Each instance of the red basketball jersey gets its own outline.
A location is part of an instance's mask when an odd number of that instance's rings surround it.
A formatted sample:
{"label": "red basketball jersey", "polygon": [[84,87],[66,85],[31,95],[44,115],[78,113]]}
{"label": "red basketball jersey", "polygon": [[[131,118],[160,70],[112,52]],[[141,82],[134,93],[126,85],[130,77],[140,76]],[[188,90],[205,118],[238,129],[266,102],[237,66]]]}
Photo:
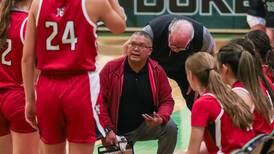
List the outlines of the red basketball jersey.
{"label": "red basketball jersey", "polygon": [[[244,130],[239,128],[234,125],[230,117],[223,109],[222,105],[218,101],[214,95],[210,93],[205,93],[199,98],[195,101],[192,109],[191,116],[191,125],[195,127],[209,127],[210,124],[213,129],[212,132],[208,129],[206,129],[204,140],[207,146],[209,153],[219,153],[217,152],[229,153],[232,151],[240,148],[256,135],[253,130],[247,131],[249,130]],[[213,146],[215,142],[215,147]]]}
{"label": "red basketball jersey", "polygon": [[6,45],[4,49],[0,51],[1,60],[0,63],[0,89],[2,88],[6,88],[18,86],[22,85],[21,60],[22,56],[23,44],[23,37],[25,29],[25,25],[27,18],[28,13],[24,11],[18,10],[12,10],[10,17],[10,24],[8,30],[8,36]]}
{"label": "red basketball jersey", "polygon": [[[273,126],[267,122],[267,118],[266,120],[263,115],[255,109],[256,110],[252,111],[254,116],[253,122],[252,126],[253,124],[253,129],[257,136],[258,135],[264,133],[271,133],[273,129]],[[238,81],[236,82],[232,85],[232,87],[233,89],[240,88],[244,91],[246,91],[246,93],[250,93],[245,89],[244,84]],[[261,86],[266,95],[267,95],[267,91],[265,87],[263,85],[261,81],[260,84],[261,82]]]}
{"label": "red basketball jersey", "polygon": [[90,20],[86,11],[85,6],[84,0],[45,0],[41,2],[37,20],[37,52],[38,68],[44,71],[50,71],[54,70],[63,71],[76,71],[80,70],[91,71],[95,70],[95,59],[97,55],[96,38],[96,25]]}

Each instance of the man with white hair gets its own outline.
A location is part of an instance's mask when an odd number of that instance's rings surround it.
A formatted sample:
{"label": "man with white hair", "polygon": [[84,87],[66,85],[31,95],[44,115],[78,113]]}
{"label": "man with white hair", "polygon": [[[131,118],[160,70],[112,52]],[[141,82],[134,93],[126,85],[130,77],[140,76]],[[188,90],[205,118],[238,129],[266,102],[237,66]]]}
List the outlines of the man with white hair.
{"label": "man with white hair", "polygon": [[158,62],[164,69],[167,73],[168,77],[176,81],[179,87],[189,109],[191,109],[193,104],[194,96],[194,92],[189,92],[189,85],[187,81],[184,64],[188,56],[196,52],[201,51],[210,52],[208,53],[214,54],[215,50],[215,43],[212,36],[204,26],[190,18],[182,16],[167,15],[163,15],[156,18],[149,22],[148,26],[145,26],[143,30],[149,34],[153,39],[153,50],[150,57]]}

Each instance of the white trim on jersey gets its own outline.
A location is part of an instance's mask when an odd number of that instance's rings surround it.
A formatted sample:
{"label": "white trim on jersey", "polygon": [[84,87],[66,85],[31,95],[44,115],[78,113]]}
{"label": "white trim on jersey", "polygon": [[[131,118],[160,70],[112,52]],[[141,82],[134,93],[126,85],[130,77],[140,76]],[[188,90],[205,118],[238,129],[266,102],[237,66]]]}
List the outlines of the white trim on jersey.
{"label": "white trim on jersey", "polygon": [[[97,37],[98,37],[96,33],[96,31],[97,25],[89,18],[86,7],[86,0],[82,0],[82,9],[84,16],[89,24],[93,27],[93,34],[95,37],[97,41]],[[95,40],[94,44],[95,42],[94,47],[95,45],[97,49],[98,48],[97,43]]]}
{"label": "white trim on jersey", "polygon": [[36,26],[38,26],[38,23],[40,15],[42,5],[43,1],[44,0],[39,0],[40,2],[39,1],[39,6],[36,19]]}
{"label": "white trim on jersey", "polygon": [[245,88],[239,87],[235,87],[231,89],[234,90],[238,90],[242,91],[247,94],[249,94],[249,93]]}
{"label": "white trim on jersey", "polygon": [[[266,90],[267,95],[269,100],[270,100],[270,104],[273,110],[274,106],[273,108],[273,103],[270,95],[268,91]],[[274,121],[274,114],[270,120],[272,120],[269,122],[273,123]]]}
{"label": "white trim on jersey", "polygon": [[24,20],[22,23],[20,30],[20,38],[23,45],[24,43],[24,39],[25,41],[24,36],[24,28],[26,24],[26,22],[28,19],[28,17],[25,19]]}
{"label": "white trim on jersey", "polygon": [[270,102],[270,104],[272,107],[273,109],[273,103],[270,95],[268,91],[266,89],[266,92]]}
{"label": "white trim on jersey", "polygon": [[[250,98],[250,96],[248,90],[244,89],[246,88],[239,87],[236,87],[232,88],[232,92],[233,91],[237,93],[237,90],[241,91],[249,95]],[[252,104],[251,111],[252,114],[255,110],[255,106],[256,105]]]}
{"label": "white trim on jersey", "polygon": [[95,120],[96,125],[99,131],[102,135],[104,138],[106,135],[106,134],[103,127],[100,122],[98,114],[100,114],[100,106],[97,105],[97,102],[100,91],[100,84],[99,71],[97,70],[93,72],[88,72],[89,82],[90,88],[91,104],[93,115],[93,116]]}
{"label": "white trim on jersey", "polygon": [[[97,37],[98,37],[96,32],[97,26],[94,22],[90,19],[86,9],[86,5],[85,4],[86,0],[82,0],[82,6],[81,4],[82,8],[82,9],[85,19],[86,17],[86,21],[93,27],[93,34],[95,37],[97,41]],[[97,44],[96,40],[94,45],[96,46],[97,49]]]}
{"label": "white trim on jersey", "polygon": [[221,103],[219,103],[219,102],[215,95],[211,93],[206,93],[202,95],[205,96],[210,96],[215,98],[219,104],[221,108],[221,110],[216,119],[215,120],[215,136],[216,146],[217,146],[219,150],[218,150],[217,154],[222,154],[224,153],[220,150],[222,150],[221,139],[221,119],[224,113],[223,107]]}
{"label": "white trim on jersey", "polygon": [[223,108],[221,108],[221,110],[219,114],[215,120],[215,134],[216,146],[218,147],[219,151],[217,152],[218,154],[223,152],[220,151],[222,151],[221,138],[221,117],[223,116],[224,112]]}
{"label": "white trim on jersey", "polygon": [[95,30],[96,28],[97,27],[95,23],[90,19],[86,9],[86,5],[85,4],[86,0],[82,0],[82,9],[84,16],[89,24],[94,27]]}

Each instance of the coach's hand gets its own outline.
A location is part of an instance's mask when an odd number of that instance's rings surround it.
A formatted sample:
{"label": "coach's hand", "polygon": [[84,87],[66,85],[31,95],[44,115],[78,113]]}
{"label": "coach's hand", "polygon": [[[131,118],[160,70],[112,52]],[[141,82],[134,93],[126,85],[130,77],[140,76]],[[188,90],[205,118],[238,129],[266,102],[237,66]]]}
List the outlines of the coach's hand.
{"label": "coach's hand", "polygon": [[39,129],[38,128],[36,117],[36,110],[35,105],[34,103],[26,102],[25,107],[25,118],[28,123],[35,129]]}
{"label": "coach's hand", "polygon": [[143,118],[144,118],[146,123],[149,128],[153,128],[162,124],[163,122],[163,120],[160,116],[160,115],[155,112],[154,112],[152,116],[151,116],[147,114],[142,114]]}
{"label": "coach's hand", "polygon": [[114,145],[118,144],[117,137],[116,139],[116,135],[112,130],[108,132],[105,139],[106,144],[111,145],[113,145],[116,144]]}

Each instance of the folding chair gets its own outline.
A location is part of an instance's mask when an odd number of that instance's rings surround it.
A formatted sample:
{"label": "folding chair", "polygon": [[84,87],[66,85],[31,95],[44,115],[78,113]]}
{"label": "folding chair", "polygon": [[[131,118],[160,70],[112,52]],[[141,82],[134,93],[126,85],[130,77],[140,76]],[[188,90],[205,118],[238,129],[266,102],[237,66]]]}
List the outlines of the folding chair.
{"label": "folding chair", "polygon": [[129,143],[126,141],[120,141],[122,142],[118,142],[118,146],[114,145],[107,146],[101,145],[103,146],[98,147],[98,154],[134,154],[134,152],[133,143]]}
{"label": "folding chair", "polygon": [[274,151],[270,149],[274,148],[273,137],[273,136],[265,134],[261,134],[255,137],[243,146],[243,148],[239,149],[236,150],[231,153],[234,154],[271,154],[269,153],[273,154],[274,152]]}
{"label": "folding chair", "polygon": [[270,154],[274,154],[274,130],[269,136],[269,140],[265,141],[264,145],[261,151],[261,153]]}

